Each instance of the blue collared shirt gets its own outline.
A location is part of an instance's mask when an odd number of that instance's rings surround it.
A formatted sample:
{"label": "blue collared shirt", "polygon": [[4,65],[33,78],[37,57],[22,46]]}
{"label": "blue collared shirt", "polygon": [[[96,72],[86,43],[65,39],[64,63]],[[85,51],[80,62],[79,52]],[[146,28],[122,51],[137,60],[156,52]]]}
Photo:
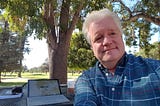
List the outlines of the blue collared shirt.
{"label": "blue collared shirt", "polygon": [[77,80],[75,87],[75,98],[74,105],[77,106],[160,106],[160,60],[145,59],[141,57],[136,57],[130,54],[125,54],[122,58],[117,65],[116,70],[114,75],[108,72],[108,70],[101,65],[98,61],[95,66],[92,68],[88,70],[83,72],[83,73]]}

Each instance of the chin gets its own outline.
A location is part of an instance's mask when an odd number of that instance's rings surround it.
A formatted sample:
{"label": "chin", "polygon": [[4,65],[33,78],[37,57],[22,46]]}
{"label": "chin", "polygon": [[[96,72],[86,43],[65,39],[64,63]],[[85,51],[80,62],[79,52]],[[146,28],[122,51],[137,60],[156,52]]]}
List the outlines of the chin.
{"label": "chin", "polygon": [[113,61],[119,59],[120,55],[114,54],[116,55],[109,55],[103,56],[102,61]]}
{"label": "chin", "polygon": [[102,60],[102,61],[107,62],[111,62],[115,60],[116,59],[110,58],[105,59],[107,58],[103,59]]}

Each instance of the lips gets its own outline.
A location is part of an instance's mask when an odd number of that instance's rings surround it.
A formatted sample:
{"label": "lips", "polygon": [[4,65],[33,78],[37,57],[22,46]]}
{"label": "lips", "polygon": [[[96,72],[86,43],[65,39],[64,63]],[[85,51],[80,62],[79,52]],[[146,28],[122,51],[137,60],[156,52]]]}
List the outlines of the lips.
{"label": "lips", "polygon": [[110,48],[103,50],[103,53],[112,51],[113,50],[118,48],[116,47],[114,48]]}

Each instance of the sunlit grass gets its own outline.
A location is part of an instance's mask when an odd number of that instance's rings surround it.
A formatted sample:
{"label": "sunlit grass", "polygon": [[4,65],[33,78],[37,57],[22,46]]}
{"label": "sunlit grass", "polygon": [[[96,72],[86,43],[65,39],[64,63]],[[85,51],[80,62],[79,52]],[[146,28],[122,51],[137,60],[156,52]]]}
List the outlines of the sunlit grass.
{"label": "sunlit grass", "polygon": [[[21,86],[25,83],[27,83],[28,79],[48,79],[49,77],[49,73],[31,73],[27,72],[20,74],[23,76],[20,78],[17,77],[17,73],[11,73],[13,74],[9,73],[8,74],[7,72],[5,77],[4,74],[1,76],[1,80],[2,82],[0,84],[0,88],[3,87],[19,86]],[[78,73],[68,73],[67,78],[70,79],[77,79],[80,74]]]}
{"label": "sunlit grass", "polygon": [[44,73],[23,73],[22,76],[22,78],[35,79],[48,79],[49,78],[49,74],[47,73],[48,74]]}
{"label": "sunlit grass", "polygon": [[[45,73],[34,73],[24,72],[26,73],[21,73],[21,78],[34,79],[36,79],[43,78],[41,79],[45,78],[49,78],[48,72],[47,74]],[[5,78],[5,79],[10,78],[17,78],[17,73],[9,74],[11,73],[6,73],[6,76],[2,75],[1,77],[2,79]]]}

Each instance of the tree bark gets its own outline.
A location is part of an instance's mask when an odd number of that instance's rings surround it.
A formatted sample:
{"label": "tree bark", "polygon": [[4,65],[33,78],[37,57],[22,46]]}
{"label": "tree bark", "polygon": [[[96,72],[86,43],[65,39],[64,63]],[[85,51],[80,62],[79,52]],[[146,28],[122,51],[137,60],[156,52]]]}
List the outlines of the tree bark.
{"label": "tree bark", "polygon": [[58,46],[56,50],[53,50],[51,46],[49,45],[48,44],[49,54],[49,64],[50,78],[53,79],[59,79],[60,83],[62,84],[66,84],[67,82],[67,66],[66,62],[67,60],[66,56],[67,58],[67,53],[65,51],[65,46],[67,45],[62,45],[64,44]]}
{"label": "tree bark", "polygon": [[[69,13],[70,5],[71,0],[63,0],[60,14],[59,23],[55,22],[55,15],[54,11],[55,9],[49,0],[45,5],[44,20],[48,27],[48,31],[47,40],[48,44],[49,62],[49,68],[50,76],[48,76],[52,79],[59,79],[61,85],[62,84],[67,84],[67,57],[69,49],[70,41],[72,33],[79,18],[79,14],[83,6],[82,2],[80,5],[79,5],[72,18],[72,20],[70,23],[70,17]],[[59,27],[59,29],[56,28]]]}
{"label": "tree bark", "polygon": [[20,68],[18,72],[18,77],[20,77],[21,79],[22,75],[21,75],[23,68],[22,69],[23,65],[22,67],[23,54],[24,48],[26,40],[26,35],[22,35],[22,37],[20,37],[19,46],[18,46],[20,50],[21,57],[20,58]]}

